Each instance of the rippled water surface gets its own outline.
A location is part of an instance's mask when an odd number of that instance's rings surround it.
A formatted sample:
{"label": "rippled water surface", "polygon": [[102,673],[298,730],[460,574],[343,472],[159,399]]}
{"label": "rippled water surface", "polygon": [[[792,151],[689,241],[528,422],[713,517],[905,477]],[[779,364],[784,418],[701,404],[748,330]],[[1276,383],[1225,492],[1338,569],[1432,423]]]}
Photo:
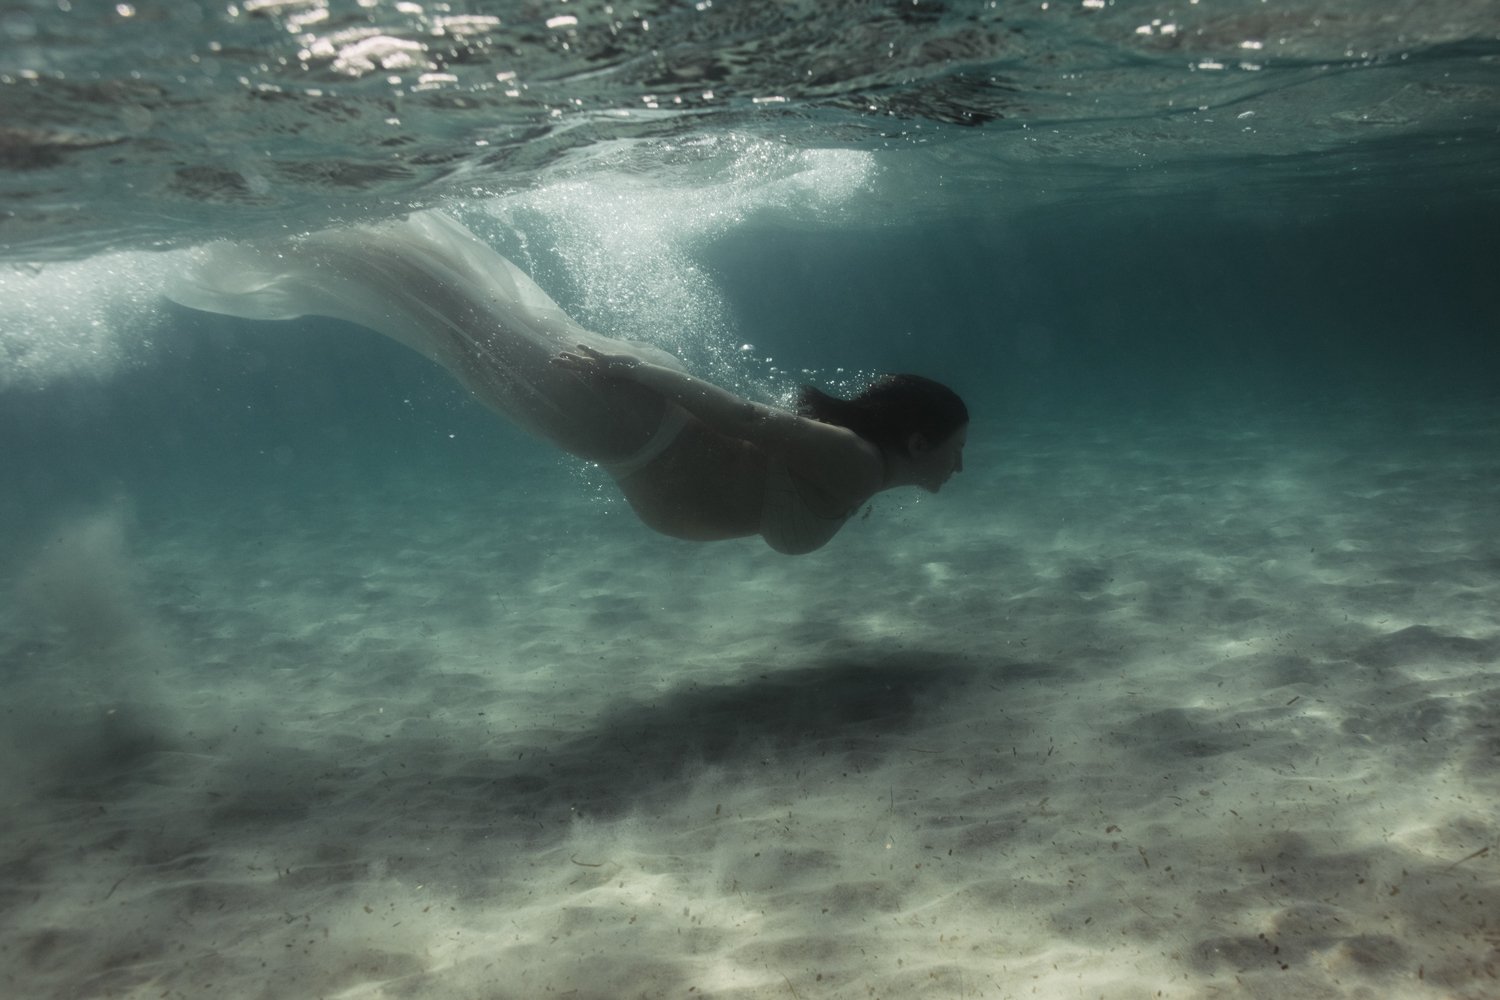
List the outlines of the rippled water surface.
{"label": "rippled water surface", "polygon": [[669,3],[274,0],[107,3],[37,0],[8,4],[0,18],[0,238],[10,259],[59,257],[388,212],[454,195],[497,194],[573,171],[711,174],[757,150],[765,175],[798,168],[793,149],[856,149],[880,154],[893,197],[882,213],[974,212],[973,184],[985,195],[983,210],[999,212],[1049,199],[1192,192],[1222,201],[1301,196],[1312,179],[1333,185],[1319,199],[1390,183],[1439,198],[1496,191],[1498,17],[1487,0],[1400,4],[1218,0],[1162,2],[773,2],[769,0]]}

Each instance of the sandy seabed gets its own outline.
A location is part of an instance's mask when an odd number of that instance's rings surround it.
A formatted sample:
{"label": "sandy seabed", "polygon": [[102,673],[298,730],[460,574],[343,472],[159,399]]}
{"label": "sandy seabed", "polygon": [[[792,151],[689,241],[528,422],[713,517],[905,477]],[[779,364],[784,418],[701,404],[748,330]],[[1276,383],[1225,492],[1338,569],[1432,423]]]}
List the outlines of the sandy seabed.
{"label": "sandy seabed", "polygon": [[887,495],[820,554],[789,560],[752,541],[696,546],[652,536],[577,474],[543,455],[497,483],[392,475],[378,488],[198,489],[169,512],[121,503],[66,517],[6,573],[11,600],[0,644],[6,766],[0,789],[0,993],[16,998],[1051,997],[1479,998],[1500,995],[1500,425],[1493,409],[1455,410],[1410,421],[1395,438],[1372,418],[1026,429],[975,425],[966,472],[939,498]]}

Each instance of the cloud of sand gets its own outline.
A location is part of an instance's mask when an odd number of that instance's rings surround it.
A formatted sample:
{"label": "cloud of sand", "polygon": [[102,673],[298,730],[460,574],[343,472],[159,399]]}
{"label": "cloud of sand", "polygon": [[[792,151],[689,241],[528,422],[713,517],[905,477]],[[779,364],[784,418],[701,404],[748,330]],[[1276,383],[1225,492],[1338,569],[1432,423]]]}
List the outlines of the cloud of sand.
{"label": "cloud of sand", "polygon": [[19,619],[18,669],[7,679],[11,720],[6,729],[13,771],[51,774],[117,766],[157,747],[162,723],[160,690],[163,669],[177,660],[167,633],[143,597],[142,575],[128,543],[129,512],[123,503],[64,517],[42,534],[40,544],[15,580],[12,606]]}

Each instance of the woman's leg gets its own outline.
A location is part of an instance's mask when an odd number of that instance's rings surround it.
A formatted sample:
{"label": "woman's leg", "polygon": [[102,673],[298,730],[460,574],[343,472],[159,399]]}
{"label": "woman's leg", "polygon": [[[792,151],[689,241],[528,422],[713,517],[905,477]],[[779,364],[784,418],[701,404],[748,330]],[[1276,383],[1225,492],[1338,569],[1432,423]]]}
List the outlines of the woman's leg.
{"label": "woman's leg", "polygon": [[183,305],[250,318],[280,319],[319,314],[357,323],[387,335],[443,365],[486,405],[531,433],[581,458],[606,464],[633,456],[652,439],[666,412],[667,402],[647,388],[624,380],[592,380],[552,363],[558,353],[584,343],[609,353],[636,353],[655,363],[681,367],[676,358],[651,346],[618,342],[578,327],[530,278],[456,222],[440,213],[418,213],[402,221],[323,232],[270,246],[216,244],[199,252],[196,266],[168,292]]}

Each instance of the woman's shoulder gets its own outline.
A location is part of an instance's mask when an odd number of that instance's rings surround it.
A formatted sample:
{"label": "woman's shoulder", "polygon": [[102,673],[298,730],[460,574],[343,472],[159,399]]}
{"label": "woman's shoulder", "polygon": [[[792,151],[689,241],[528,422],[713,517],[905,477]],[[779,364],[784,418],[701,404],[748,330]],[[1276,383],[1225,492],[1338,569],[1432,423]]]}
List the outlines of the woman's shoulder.
{"label": "woman's shoulder", "polygon": [[879,489],[884,473],[884,465],[879,448],[850,429],[809,418],[788,414],[797,423],[775,444],[767,447],[768,454],[784,462],[791,475],[813,484],[830,495],[851,498],[856,504]]}

